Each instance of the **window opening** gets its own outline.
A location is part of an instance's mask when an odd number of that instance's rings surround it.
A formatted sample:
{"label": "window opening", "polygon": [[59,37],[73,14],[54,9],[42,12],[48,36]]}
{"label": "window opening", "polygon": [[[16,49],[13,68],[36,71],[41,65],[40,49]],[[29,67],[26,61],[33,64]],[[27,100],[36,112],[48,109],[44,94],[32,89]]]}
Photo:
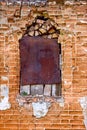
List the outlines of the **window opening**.
{"label": "window opening", "polygon": [[[22,38],[22,39],[19,40],[20,44],[20,56],[21,64],[20,81],[20,91],[21,95],[30,95],[34,96],[38,95],[51,96],[57,97],[55,96],[61,96],[61,44],[57,43],[57,39],[59,35],[60,32],[57,26],[58,26],[55,22],[48,17],[45,17],[42,13],[42,15],[36,17],[34,21],[33,21],[31,25],[27,25],[27,29],[24,34]],[[29,69],[26,70],[26,69],[29,65]],[[53,74],[55,76],[52,78]],[[39,63],[38,61],[39,59]]]}

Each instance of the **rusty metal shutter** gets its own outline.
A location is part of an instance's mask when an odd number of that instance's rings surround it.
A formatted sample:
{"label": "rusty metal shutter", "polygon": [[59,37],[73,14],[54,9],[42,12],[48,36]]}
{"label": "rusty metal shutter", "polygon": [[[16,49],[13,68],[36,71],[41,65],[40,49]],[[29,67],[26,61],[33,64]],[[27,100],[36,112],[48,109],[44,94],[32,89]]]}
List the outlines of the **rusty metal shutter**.
{"label": "rusty metal shutter", "polygon": [[21,68],[20,69],[20,74],[21,80],[20,78],[21,84],[21,85],[34,84],[49,84],[60,83],[61,79],[60,75],[59,58],[59,47],[56,40],[40,37],[39,36],[37,37],[33,36],[35,37],[24,36],[23,38],[19,40],[20,44],[20,64]]}

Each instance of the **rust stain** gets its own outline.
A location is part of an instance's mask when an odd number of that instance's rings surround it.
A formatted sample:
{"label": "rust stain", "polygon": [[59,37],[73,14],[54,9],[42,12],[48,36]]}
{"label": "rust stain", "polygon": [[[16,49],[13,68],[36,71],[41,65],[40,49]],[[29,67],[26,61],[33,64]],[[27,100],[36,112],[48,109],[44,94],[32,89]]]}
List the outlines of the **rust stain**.
{"label": "rust stain", "polygon": [[49,84],[60,83],[60,77],[59,60],[59,47],[56,40],[45,38],[39,37],[39,36],[37,37],[33,36],[35,37],[24,36],[23,38],[19,40],[20,44],[20,62],[21,70],[20,68],[21,85],[34,84]]}

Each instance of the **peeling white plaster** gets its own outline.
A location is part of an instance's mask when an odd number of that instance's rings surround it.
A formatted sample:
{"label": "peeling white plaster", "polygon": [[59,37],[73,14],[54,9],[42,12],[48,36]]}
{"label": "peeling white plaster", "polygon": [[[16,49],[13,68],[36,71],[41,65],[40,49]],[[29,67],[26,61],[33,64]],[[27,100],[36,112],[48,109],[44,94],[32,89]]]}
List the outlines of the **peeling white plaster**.
{"label": "peeling white plaster", "polygon": [[11,106],[9,102],[8,101],[8,97],[4,97],[0,102],[0,110],[5,110],[10,108]]}
{"label": "peeling white plaster", "polygon": [[84,122],[86,129],[87,130],[87,96],[83,97],[82,96],[79,100],[81,106],[83,110],[84,120]]}
{"label": "peeling white plaster", "polygon": [[52,87],[52,96],[56,96],[56,86],[57,88],[56,84],[53,84]]}
{"label": "peeling white plaster", "polygon": [[87,50],[84,46],[83,49],[86,53],[87,51]]}
{"label": "peeling white plaster", "polygon": [[13,4],[8,2],[7,3],[8,6]]}
{"label": "peeling white plaster", "polygon": [[8,77],[6,76],[1,76],[1,79],[5,81],[9,80],[8,79]]}
{"label": "peeling white plaster", "polygon": [[56,1],[54,1],[53,0],[52,5],[56,5]]}
{"label": "peeling white plaster", "polygon": [[68,28],[71,26],[69,24],[65,26]]}
{"label": "peeling white plaster", "polygon": [[78,22],[87,24],[87,21],[81,20]]}
{"label": "peeling white plaster", "polygon": [[45,116],[47,114],[48,110],[48,109],[51,105],[51,103],[49,102],[38,102],[34,103],[35,102],[32,103],[33,109],[33,113],[36,118],[40,118]]}
{"label": "peeling white plaster", "polygon": [[87,120],[84,120],[84,122],[86,129],[87,130]]}
{"label": "peeling white plaster", "polygon": [[83,109],[87,109],[87,96],[83,97],[81,97],[79,101],[82,108]]}
{"label": "peeling white plaster", "polygon": [[21,1],[16,1],[16,3],[20,5],[21,3]]}
{"label": "peeling white plaster", "polygon": [[87,2],[82,0],[81,2],[80,0],[81,4],[85,5],[86,3],[87,5]]}
{"label": "peeling white plaster", "polygon": [[60,107],[64,107],[64,98],[62,97],[58,99],[57,98],[57,102],[58,102]]}
{"label": "peeling white plaster", "polygon": [[5,84],[4,84],[0,86],[0,110],[5,110],[10,108],[11,106],[8,100],[9,100],[9,95],[8,97],[9,91],[8,86]]}
{"label": "peeling white plaster", "polygon": [[25,101],[22,97],[24,96],[21,97],[21,95],[17,95],[17,99],[16,100],[19,104],[19,106],[23,106]]}
{"label": "peeling white plaster", "polygon": [[72,38],[72,34],[67,35],[71,38]]}
{"label": "peeling white plaster", "polygon": [[64,80],[64,84],[67,85],[71,85],[72,83],[73,82],[65,81]]}
{"label": "peeling white plaster", "polygon": [[69,1],[71,0],[66,0],[65,3],[65,5],[73,5],[74,3],[74,1],[73,0]]}

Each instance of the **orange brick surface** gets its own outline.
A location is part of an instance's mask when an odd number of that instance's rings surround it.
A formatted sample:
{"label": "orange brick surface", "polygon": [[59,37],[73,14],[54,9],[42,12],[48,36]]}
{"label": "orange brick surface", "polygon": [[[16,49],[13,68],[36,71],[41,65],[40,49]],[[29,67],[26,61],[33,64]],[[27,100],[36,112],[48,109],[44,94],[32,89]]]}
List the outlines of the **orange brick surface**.
{"label": "orange brick surface", "polygon": [[[15,6],[9,5],[10,6],[4,5],[0,5],[0,9],[2,13],[2,18],[5,18],[6,22],[7,23],[1,23],[0,21],[0,84],[7,84],[9,87],[9,100],[11,104],[11,108],[9,110],[1,111],[0,109],[0,130],[86,130],[83,120],[84,120],[82,109],[78,101],[80,97],[85,96],[87,95],[87,5],[79,3],[79,4],[74,3],[73,5],[62,5],[58,4],[50,5],[43,7],[36,7],[38,11],[39,10],[47,10],[49,17],[53,18],[58,24],[60,31],[59,42],[61,43],[62,49],[62,95],[64,98],[64,106],[62,109],[57,103],[53,104],[48,113],[45,117],[38,119],[35,118],[32,111],[29,111],[24,108],[19,107],[19,106],[16,101],[17,94],[19,93],[20,69],[19,48],[19,42],[18,42],[24,32],[25,31],[21,28],[27,27],[25,26],[34,19],[34,15],[35,13],[34,11],[31,18],[29,15],[29,11],[27,10],[34,10],[34,7],[30,7],[25,5],[22,9],[23,14],[25,11],[26,13],[20,17],[15,17],[14,14],[16,10],[20,8],[18,5],[13,5]],[[9,80],[10,81],[3,81],[1,77],[3,76],[8,76]]]}

